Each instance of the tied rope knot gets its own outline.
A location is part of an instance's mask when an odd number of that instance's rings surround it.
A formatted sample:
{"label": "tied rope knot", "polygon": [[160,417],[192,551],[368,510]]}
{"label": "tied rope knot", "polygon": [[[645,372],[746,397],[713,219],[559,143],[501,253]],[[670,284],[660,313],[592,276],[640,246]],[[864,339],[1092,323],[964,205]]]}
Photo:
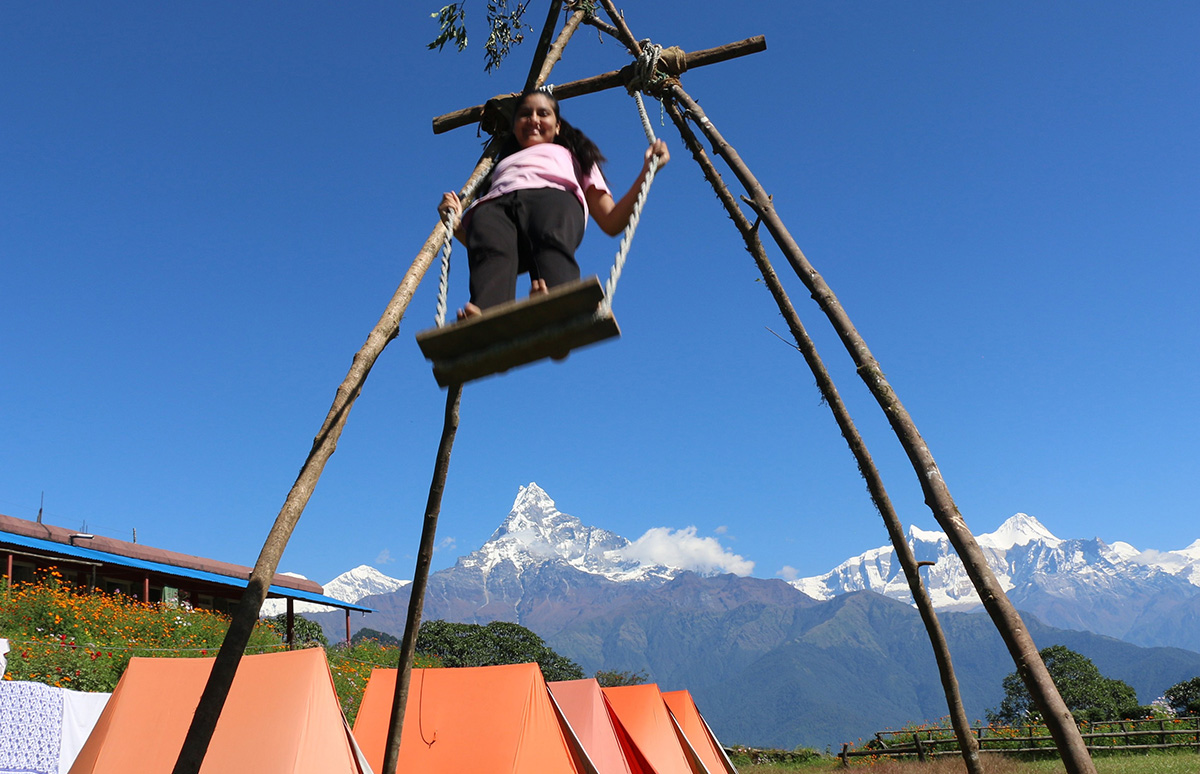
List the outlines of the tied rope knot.
{"label": "tied rope knot", "polygon": [[634,63],[632,74],[626,86],[627,91],[631,94],[641,91],[652,95],[669,77],[664,73],[659,71],[659,63],[662,58],[664,50],[662,46],[654,43],[649,38],[639,41],[641,52]]}

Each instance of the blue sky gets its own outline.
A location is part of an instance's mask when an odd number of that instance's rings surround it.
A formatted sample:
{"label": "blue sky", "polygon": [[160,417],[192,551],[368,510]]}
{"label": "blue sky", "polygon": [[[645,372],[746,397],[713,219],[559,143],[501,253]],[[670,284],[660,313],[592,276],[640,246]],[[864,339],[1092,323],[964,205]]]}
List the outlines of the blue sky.
{"label": "blue sky", "polygon": [[[6,432],[0,435],[0,513],[33,519],[44,491],[47,521],[252,565],[349,365],[432,227],[440,192],[461,186],[481,150],[473,128],[433,136],[431,118],[520,87],[533,49],[526,44],[494,75],[483,73],[482,3],[471,4],[471,45],[464,54],[427,52],[436,8],[403,2],[7,3],[0,7],[0,368]],[[807,256],[835,290],[919,426],[972,530],[987,533],[1018,511],[1034,515],[1060,537],[1098,537],[1166,551],[1196,541],[1200,362],[1200,142],[1200,8],[1190,3],[759,2],[740,12],[672,0],[626,10],[634,34],[695,51],[764,33],[767,52],[685,74],[683,83],[757,174]],[[656,182],[615,302],[622,340],[467,387],[442,515],[436,568],[481,545],[505,516],[520,485],[536,480],[567,513],[635,540],[650,530],[665,544],[709,537],[757,576],[815,575],[887,538],[802,358],[773,334],[787,332],[737,235],[668,123],[657,128],[677,153]],[[360,563],[410,578],[445,402],[412,338],[433,321],[435,277],[431,274],[372,374],[281,564],[322,582]],[[904,522],[936,529],[905,458],[828,325],[776,251],[771,255],[864,434]],[[614,187],[629,186],[645,144],[631,99],[617,91],[564,102],[564,115],[599,142]],[[620,46],[583,29],[551,80],[558,83],[618,68],[628,61]],[[586,273],[606,273],[618,244],[592,227],[579,256]],[[462,250],[451,280],[456,304],[466,295]]]}

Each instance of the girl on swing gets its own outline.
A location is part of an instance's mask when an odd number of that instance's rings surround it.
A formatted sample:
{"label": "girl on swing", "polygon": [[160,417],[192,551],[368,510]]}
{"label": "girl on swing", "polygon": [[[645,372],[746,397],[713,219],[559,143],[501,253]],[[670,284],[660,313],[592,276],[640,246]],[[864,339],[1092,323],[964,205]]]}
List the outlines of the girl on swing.
{"label": "girl on swing", "polygon": [[[588,213],[610,237],[621,233],[629,222],[639,190],[648,172],[651,158],[657,157],[660,168],[670,160],[666,144],[660,139],[647,149],[641,173],[625,195],[615,202],[599,167],[606,159],[588,137],[561,118],[558,102],[547,88],[522,94],[515,107],[511,134],[500,154],[487,192],[475,201],[455,233],[468,249],[470,301],[457,313],[460,320],[480,314],[482,310],[515,298],[517,275],[529,272],[532,293],[547,293],[548,289],[580,278],[580,270],[573,253],[582,241]],[[461,220],[462,206],[456,192],[445,192],[437,210],[443,217],[452,211]]]}

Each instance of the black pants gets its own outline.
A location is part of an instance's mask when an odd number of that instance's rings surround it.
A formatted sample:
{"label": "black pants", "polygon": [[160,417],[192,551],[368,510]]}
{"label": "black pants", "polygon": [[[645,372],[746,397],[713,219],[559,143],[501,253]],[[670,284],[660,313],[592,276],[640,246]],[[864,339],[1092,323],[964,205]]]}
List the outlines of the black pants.
{"label": "black pants", "polygon": [[470,301],[482,309],[515,299],[517,274],[529,272],[531,279],[544,279],[549,288],[580,278],[580,269],[573,256],[583,237],[585,222],[582,206],[574,194],[559,189],[541,188],[518,190],[481,204],[472,211],[467,227]]}

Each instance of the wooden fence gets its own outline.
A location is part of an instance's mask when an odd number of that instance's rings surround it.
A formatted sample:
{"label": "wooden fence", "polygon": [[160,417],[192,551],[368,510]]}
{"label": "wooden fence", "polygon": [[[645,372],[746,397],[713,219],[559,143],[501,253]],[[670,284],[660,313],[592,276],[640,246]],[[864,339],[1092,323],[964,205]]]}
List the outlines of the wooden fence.
{"label": "wooden fence", "polygon": [[[1155,749],[1188,748],[1200,751],[1200,717],[1173,718],[1080,723],[1080,731],[1089,752],[1114,751],[1142,751]],[[851,757],[914,757],[923,761],[938,755],[961,754],[952,729],[941,727],[932,727],[913,730],[876,732],[874,739],[861,749],[851,749],[851,744],[843,744],[839,757],[843,767],[848,767]],[[972,726],[971,731],[976,736],[981,752],[998,752],[1032,754],[1057,752],[1045,726],[1038,725],[1023,726]]]}

